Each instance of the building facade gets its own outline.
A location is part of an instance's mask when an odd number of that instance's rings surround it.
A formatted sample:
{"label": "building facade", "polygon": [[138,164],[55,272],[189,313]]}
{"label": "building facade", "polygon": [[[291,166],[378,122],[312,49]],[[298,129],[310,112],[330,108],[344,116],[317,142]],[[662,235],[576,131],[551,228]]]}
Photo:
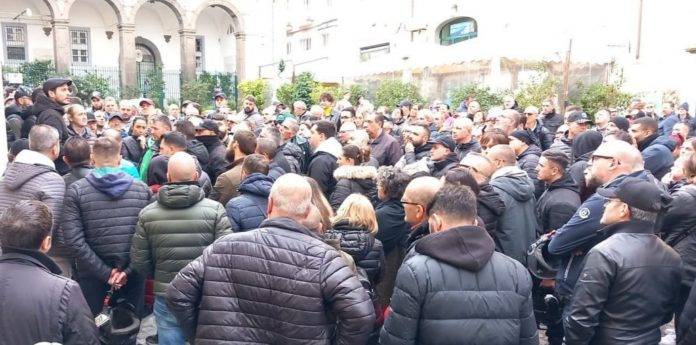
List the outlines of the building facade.
{"label": "building facade", "polygon": [[161,66],[168,89],[178,90],[180,80],[190,80],[203,71],[218,73],[234,73],[240,79],[255,77],[260,64],[275,59],[265,52],[273,44],[271,28],[266,25],[270,20],[271,1],[195,0],[14,0],[4,3],[0,12],[2,54],[0,58],[4,66],[16,66],[22,63],[39,59],[51,59],[59,73],[95,72],[108,77],[113,84],[132,87],[143,81],[140,77],[155,66]]}

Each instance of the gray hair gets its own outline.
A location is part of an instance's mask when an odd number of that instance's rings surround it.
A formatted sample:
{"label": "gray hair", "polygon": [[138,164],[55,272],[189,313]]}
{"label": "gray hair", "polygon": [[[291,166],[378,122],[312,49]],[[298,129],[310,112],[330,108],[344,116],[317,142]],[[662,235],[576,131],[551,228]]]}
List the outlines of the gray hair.
{"label": "gray hair", "polygon": [[40,152],[47,152],[54,148],[55,146],[59,144],[59,133],[54,127],[46,125],[36,125],[31,128],[28,138],[29,144],[29,149],[33,151]]}
{"label": "gray hair", "polygon": [[630,216],[631,220],[636,220],[649,222],[653,224],[656,222],[657,218],[657,213],[653,212],[645,211],[637,208],[631,207],[629,205]]}
{"label": "gray hair", "polygon": [[310,184],[301,176],[293,173],[289,173],[281,176],[276,180],[271,189],[269,197],[272,201],[278,215],[288,217],[302,222],[307,216],[312,205],[312,192]]}

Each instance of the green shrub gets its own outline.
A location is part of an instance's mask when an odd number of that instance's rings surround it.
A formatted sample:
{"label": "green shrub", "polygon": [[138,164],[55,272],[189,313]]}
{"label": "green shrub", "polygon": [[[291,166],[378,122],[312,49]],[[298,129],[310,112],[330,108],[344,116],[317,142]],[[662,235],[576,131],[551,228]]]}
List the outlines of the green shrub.
{"label": "green shrub", "polygon": [[282,85],[276,90],[276,97],[278,101],[290,107],[293,103],[294,101],[293,96],[294,92],[294,88],[293,84],[287,83]]}
{"label": "green shrub", "polygon": [[96,73],[88,72],[81,75],[73,75],[72,79],[78,91],[77,96],[81,99],[83,103],[87,104],[89,103],[92,92],[96,91],[100,92],[104,96],[112,95],[111,85],[116,85],[118,81],[113,81]]}
{"label": "green shrub", "polygon": [[403,83],[402,81],[391,79],[393,80],[386,80],[381,82],[376,91],[375,106],[385,106],[391,108],[395,107],[400,102],[403,100],[409,100],[415,103],[423,101],[421,97],[416,86],[412,84]]}
{"label": "green shrub", "polygon": [[145,97],[152,99],[155,103],[157,107],[163,107],[164,95],[164,91],[165,85],[162,72],[162,66],[157,66],[151,70],[147,72],[146,76],[146,80],[148,81],[147,89],[145,93]]}
{"label": "green shrub", "polygon": [[210,89],[210,85],[206,82],[199,80],[193,80],[186,82],[182,85],[181,94],[182,100],[189,100],[198,103],[205,108],[206,107],[210,107],[210,100],[211,96]]}
{"label": "green shrub", "polygon": [[44,81],[52,77],[56,76],[56,71],[51,60],[33,60],[35,61],[22,63],[18,70],[23,76],[23,84],[32,87],[40,87]]}
{"label": "green shrub", "polygon": [[452,109],[456,109],[462,101],[466,100],[469,97],[473,97],[481,106],[482,111],[487,112],[491,107],[503,105],[502,104],[503,93],[498,93],[490,89],[490,87],[481,85],[475,83],[471,83],[451,90],[449,96],[451,100],[451,105]]}
{"label": "green shrub", "polygon": [[267,81],[259,78],[259,79],[248,80],[241,82],[238,86],[242,99],[250,95],[256,99],[257,106],[259,109],[263,109],[269,92],[269,86]]}
{"label": "green shrub", "polygon": [[539,66],[536,71],[540,72],[528,82],[522,85],[515,93],[515,98],[520,108],[523,109],[529,106],[533,106],[540,107],[542,102],[557,95],[557,88],[560,81],[543,66]]}
{"label": "green shrub", "polygon": [[634,95],[630,93],[621,90],[622,84],[620,82],[611,84],[595,83],[586,86],[578,83],[578,93],[571,99],[571,103],[582,107],[584,112],[592,118],[599,109],[612,107],[621,108],[626,108],[629,104]]}
{"label": "green shrub", "polygon": [[304,72],[298,75],[293,85],[292,94],[292,100],[296,101],[300,100],[305,102],[308,107],[311,107],[314,103],[312,99],[312,93],[319,84],[314,79],[312,73],[308,72]]}

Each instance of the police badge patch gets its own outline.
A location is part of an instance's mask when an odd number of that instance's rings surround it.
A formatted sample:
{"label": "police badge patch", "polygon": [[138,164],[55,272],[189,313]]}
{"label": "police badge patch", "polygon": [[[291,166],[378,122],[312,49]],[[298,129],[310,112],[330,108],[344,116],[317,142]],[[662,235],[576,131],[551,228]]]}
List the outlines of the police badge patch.
{"label": "police badge patch", "polygon": [[590,212],[589,208],[585,207],[582,208],[578,210],[578,214],[581,219],[586,219],[589,217],[590,213]]}

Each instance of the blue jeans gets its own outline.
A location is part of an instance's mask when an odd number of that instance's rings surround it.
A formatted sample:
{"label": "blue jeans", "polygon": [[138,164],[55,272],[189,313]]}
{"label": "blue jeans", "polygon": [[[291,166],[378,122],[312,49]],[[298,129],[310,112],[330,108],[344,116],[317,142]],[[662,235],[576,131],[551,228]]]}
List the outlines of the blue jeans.
{"label": "blue jeans", "polygon": [[165,297],[156,296],[154,306],[154,314],[157,328],[158,342],[159,345],[185,345],[185,338],[173,314],[171,314],[166,305]]}

